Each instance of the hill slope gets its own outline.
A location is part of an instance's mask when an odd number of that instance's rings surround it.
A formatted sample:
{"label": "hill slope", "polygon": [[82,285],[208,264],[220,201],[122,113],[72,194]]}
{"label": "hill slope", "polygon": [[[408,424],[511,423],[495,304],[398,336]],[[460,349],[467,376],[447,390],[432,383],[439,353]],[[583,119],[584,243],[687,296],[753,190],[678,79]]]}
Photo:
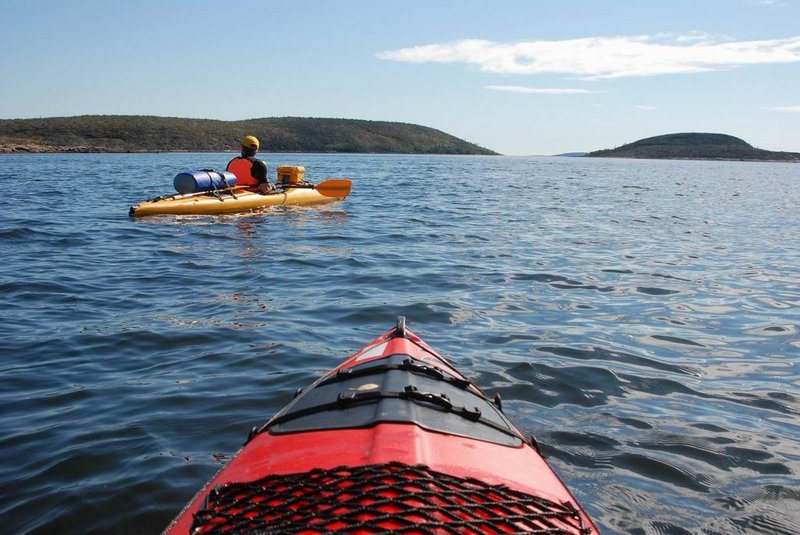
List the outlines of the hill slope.
{"label": "hill slope", "polygon": [[239,141],[245,134],[255,134],[262,142],[262,150],[269,152],[354,152],[377,153],[464,154],[497,154],[492,151],[432,128],[405,123],[342,119],[294,118],[267,118],[238,121],[226,121],[146,116],[124,116],[91,115],[87,116],[0,120],[0,152],[93,152],[238,151]]}
{"label": "hill slope", "polygon": [[647,138],[613,149],[602,150],[588,153],[588,157],[646,158],[653,159],[711,159],[761,161],[800,161],[800,153],[782,152],[776,152],[758,149],[738,138],[724,134],[708,133],[675,133]]}

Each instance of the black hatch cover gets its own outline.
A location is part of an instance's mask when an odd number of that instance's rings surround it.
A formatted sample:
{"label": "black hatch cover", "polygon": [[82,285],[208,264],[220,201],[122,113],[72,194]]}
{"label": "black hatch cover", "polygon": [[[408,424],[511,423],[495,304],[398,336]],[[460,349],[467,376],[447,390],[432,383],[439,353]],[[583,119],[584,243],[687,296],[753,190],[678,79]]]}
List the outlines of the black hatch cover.
{"label": "black hatch cover", "polygon": [[382,422],[413,423],[427,430],[477,439],[494,443],[516,447],[522,445],[522,439],[513,425],[492,402],[472,390],[468,381],[452,376],[443,370],[404,354],[396,354],[387,358],[354,366],[341,373],[330,376],[299,396],[265,426],[273,435],[311,431],[370,427]]}

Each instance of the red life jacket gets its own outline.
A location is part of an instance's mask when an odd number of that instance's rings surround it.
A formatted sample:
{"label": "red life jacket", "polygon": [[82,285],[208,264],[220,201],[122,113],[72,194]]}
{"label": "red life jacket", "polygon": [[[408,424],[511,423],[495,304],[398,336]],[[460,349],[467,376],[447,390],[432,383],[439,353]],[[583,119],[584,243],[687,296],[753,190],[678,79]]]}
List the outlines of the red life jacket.
{"label": "red life jacket", "polygon": [[228,163],[227,170],[233,173],[237,178],[237,185],[251,186],[258,186],[259,182],[256,178],[252,176],[252,169],[253,165],[252,161],[244,157],[236,157]]}

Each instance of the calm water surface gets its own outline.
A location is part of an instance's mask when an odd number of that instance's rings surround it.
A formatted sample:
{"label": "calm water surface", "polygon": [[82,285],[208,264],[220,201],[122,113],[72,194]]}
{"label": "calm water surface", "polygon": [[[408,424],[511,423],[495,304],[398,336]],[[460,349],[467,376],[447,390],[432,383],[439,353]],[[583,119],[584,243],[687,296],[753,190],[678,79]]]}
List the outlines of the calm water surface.
{"label": "calm water surface", "polygon": [[270,164],[306,165],[307,178],[352,177],[356,186],[347,201],[319,208],[283,208],[243,216],[128,219],[130,204],[171,190],[172,176],[185,168],[222,167],[230,157],[222,154],[163,154],[155,155],[0,155],[0,244],[4,266],[0,274],[0,515],[5,533],[157,533],[240,446],[251,427],[266,420],[303,386],[406,315],[410,326],[492,394],[501,393],[508,416],[537,437],[549,460],[605,533],[656,534],[796,533],[800,524],[800,239],[800,165],[790,164],[601,160],[550,158],[331,155],[270,155]]}

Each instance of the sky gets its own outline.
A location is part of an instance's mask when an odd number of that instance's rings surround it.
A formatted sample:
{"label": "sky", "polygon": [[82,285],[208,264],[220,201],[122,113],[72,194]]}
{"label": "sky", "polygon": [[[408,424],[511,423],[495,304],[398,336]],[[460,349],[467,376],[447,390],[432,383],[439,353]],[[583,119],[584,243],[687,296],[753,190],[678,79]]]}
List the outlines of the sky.
{"label": "sky", "polygon": [[800,0],[394,0],[38,0],[0,0],[0,119],[106,114],[170,116],[227,120],[285,116],[345,118],[405,122],[428,126],[507,155],[539,155],[612,148],[647,137],[678,132],[713,132],[734,135],[762,149],[800,152]]}

